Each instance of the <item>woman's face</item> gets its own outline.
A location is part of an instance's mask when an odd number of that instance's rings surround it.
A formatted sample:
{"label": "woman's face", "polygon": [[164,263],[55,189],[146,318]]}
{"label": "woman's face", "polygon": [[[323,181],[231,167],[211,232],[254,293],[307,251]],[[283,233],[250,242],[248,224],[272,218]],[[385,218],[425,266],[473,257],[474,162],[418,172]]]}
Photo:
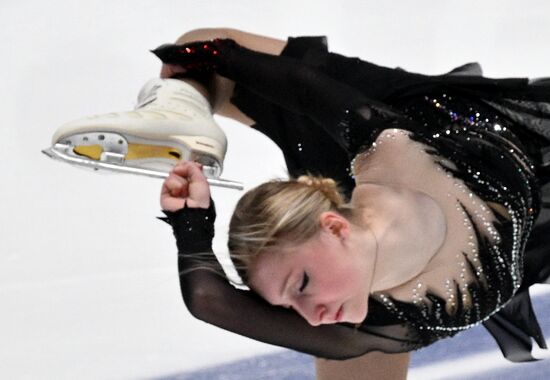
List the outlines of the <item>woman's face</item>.
{"label": "woman's face", "polygon": [[250,287],[272,304],[294,309],[313,326],[343,322],[360,323],[365,319],[368,311],[368,291],[371,277],[363,249],[354,249],[349,243],[349,225],[344,228],[332,228],[323,226],[319,234],[305,243],[293,249],[287,249],[275,252],[266,252],[259,256],[251,270]]}

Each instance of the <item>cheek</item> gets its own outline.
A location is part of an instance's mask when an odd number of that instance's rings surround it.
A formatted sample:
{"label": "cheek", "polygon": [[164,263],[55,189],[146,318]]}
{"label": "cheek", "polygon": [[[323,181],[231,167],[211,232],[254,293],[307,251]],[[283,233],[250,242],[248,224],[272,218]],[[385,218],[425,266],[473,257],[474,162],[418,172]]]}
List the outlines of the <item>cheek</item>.
{"label": "cheek", "polygon": [[349,290],[353,292],[361,292],[366,291],[366,286],[365,275],[360,271],[356,269],[358,268],[353,268],[348,272],[346,280]]}
{"label": "cheek", "polygon": [[322,283],[323,290],[329,294],[337,295],[348,298],[356,296],[359,292],[366,291],[366,287],[365,274],[356,266],[346,265],[344,266],[333,266],[330,272],[323,276],[325,279]]}
{"label": "cheek", "polygon": [[347,290],[350,294],[350,296],[355,297],[368,299],[368,274],[361,266],[356,264],[348,267],[345,276],[345,280]]}

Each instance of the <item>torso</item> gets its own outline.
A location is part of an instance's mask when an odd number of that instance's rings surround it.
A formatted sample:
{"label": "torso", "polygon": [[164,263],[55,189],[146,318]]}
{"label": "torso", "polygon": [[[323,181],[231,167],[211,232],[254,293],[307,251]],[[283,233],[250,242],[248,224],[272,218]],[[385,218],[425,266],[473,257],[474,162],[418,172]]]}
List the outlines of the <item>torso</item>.
{"label": "torso", "polygon": [[[392,283],[391,279],[385,284],[389,286],[380,291],[398,300],[409,302],[420,301],[427,291],[447,300],[447,312],[452,313],[457,284],[462,287],[474,279],[466,261],[465,256],[475,265],[479,263],[477,256],[477,241],[471,225],[460,205],[462,203],[475,222],[490,240],[495,239],[495,235],[491,235],[492,223],[495,219],[493,209],[507,215],[503,207],[495,204],[487,205],[465,186],[463,182],[449,175],[434,162],[443,158],[426,153],[422,144],[408,138],[409,132],[401,129],[387,129],[381,133],[370,150],[357,156],[354,164],[357,189],[361,189],[362,185],[372,183],[400,188],[409,193],[413,204],[403,210],[427,210],[411,220],[410,225],[403,230],[403,235],[408,238],[406,229],[412,229],[411,239],[430,239],[427,243],[412,245],[403,240],[401,246],[405,249],[389,251],[385,253],[400,258],[393,269],[397,275]],[[462,298],[467,306],[470,301],[465,293]],[[441,231],[441,223],[445,224],[445,230]]]}

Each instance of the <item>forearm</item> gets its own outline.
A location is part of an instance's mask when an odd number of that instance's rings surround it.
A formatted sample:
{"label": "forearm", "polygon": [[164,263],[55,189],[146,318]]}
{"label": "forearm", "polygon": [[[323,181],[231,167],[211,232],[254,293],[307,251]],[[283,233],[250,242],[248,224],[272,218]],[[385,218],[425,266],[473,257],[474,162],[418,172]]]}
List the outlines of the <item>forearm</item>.
{"label": "forearm", "polygon": [[238,46],[233,47],[228,43],[221,41],[218,73],[233,80],[265,100],[295,114],[304,115],[324,130],[353,158],[365,142],[372,141],[378,131],[390,127],[392,122],[400,116],[387,105],[368,99],[358,89],[332,78],[319,68],[305,64],[299,60],[288,56],[275,56],[254,51]]}
{"label": "forearm", "polygon": [[330,358],[336,360],[346,359],[360,355],[369,350],[370,344],[367,336],[363,336],[351,327],[340,325],[326,325],[315,327],[309,325],[303,318],[293,311],[284,308],[271,305],[251,291],[238,290],[230,285],[221,277],[209,271],[197,270],[180,277],[183,298],[190,312],[194,317],[224,329],[259,341],[292,349],[319,357]]}
{"label": "forearm", "polygon": [[209,210],[185,208],[175,213],[167,213],[168,221],[174,229],[178,248],[178,262],[182,295],[186,305],[193,316],[204,321],[225,329],[263,342],[282,346],[321,357],[336,359],[344,359],[360,355],[373,349],[377,346],[379,338],[363,332],[359,332],[349,325],[336,324],[313,327],[294,311],[271,305],[251,291],[243,291],[232,287],[223,275],[212,251],[213,225],[215,216],[213,204]]}
{"label": "forearm", "polygon": [[267,101],[292,113],[305,116],[327,132],[352,158],[363,144],[371,140],[378,131],[387,127],[398,115],[386,105],[366,98],[359,90],[327,75],[323,70],[304,63],[297,59],[285,56],[277,56],[252,50],[240,45],[232,39],[216,39],[212,41],[203,41],[182,45],[163,45],[152,51],[164,62],[181,68],[183,77],[193,77],[209,75],[213,72],[230,79]]}
{"label": "forearm", "polygon": [[[366,128],[348,128],[347,122],[360,119],[356,112],[359,108],[366,107],[368,101],[359,91],[328,76],[321,71],[294,58],[283,56],[276,56],[251,50],[240,45],[231,39],[215,39],[211,41],[199,41],[182,45],[172,44],[165,44],[152,51],[164,62],[165,66],[177,68],[174,72],[181,78],[192,78],[202,80],[209,78],[215,73],[233,80],[266,101],[293,113],[305,116],[324,129],[345,149],[351,154],[356,147],[351,144],[347,135],[356,131],[364,131]],[[370,118],[370,108],[365,108],[365,117]]]}
{"label": "forearm", "polygon": [[218,38],[230,38],[226,28],[220,27],[213,28],[201,28],[188,31],[181,35],[175,42],[177,44],[185,44],[189,42],[201,41],[213,39]]}
{"label": "forearm", "polygon": [[[286,40],[283,40],[261,35],[250,33],[235,29],[234,28],[204,28],[192,30],[185,33],[178,38],[175,43],[180,45],[198,41],[206,41],[218,38],[222,39],[227,38],[234,40],[240,45],[249,49],[260,52],[273,55],[280,55],[286,45]],[[233,105],[230,100],[233,95],[235,84],[234,80],[215,74],[207,81],[198,81],[188,78],[184,79],[196,88],[209,99],[214,113],[232,119],[249,126],[255,122]]]}
{"label": "forearm", "polygon": [[176,41],[176,44],[185,44],[189,42],[212,40],[218,38],[222,39],[227,38],[234,40],[240,45],[248,49],[273,55],[280,55],[286,44],[286,40],[279,39],[267,36],[255,34],[232,28],[219,27],[217,28],[202,28],[189,31],[180,36]]}
{"label": "forearm", "polygon": [[[191,85],[204,96],[209,102],[212,108],[213,113],[220,113],[220,110],[223,109],[226,102],[228,92],[232,92],[234,86],[234,82],[218,75],[212,75],[207,78],[184,78],[185,82]],[[230,38],[225,28],[203,28],[187,31],[176,39],[175,44],[185,44],[200,41],[209,40],[217,38]],[[177,69],[169,65],[163,65],[161,69],[160,78],[169,78],[177,74]]]}

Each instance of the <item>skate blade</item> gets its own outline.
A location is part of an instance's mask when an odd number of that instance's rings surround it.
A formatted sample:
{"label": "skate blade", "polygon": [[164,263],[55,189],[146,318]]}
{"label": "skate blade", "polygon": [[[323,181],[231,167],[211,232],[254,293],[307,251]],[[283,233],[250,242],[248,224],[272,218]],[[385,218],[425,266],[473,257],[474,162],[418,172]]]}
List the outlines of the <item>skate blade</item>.
{"label": "skate blade", "polygon": [[[99,161],[87,158],[86,156],[77,156],[73,154],[68,154],[73,151],[73,146],[58,143],[51,147],[43,150],[42,151],[45,155],[55,160],[61,161],[73,165],[92,169],[96,171],[102,170],[119,173],[124,173],[164,179],[168,177],[169,173],[162,171],[129,166],[124,164],[124,156],[119,154],[104,152],[103,161]],[[241,190],[245,189],[242,183],[234,181],[216,178],[210,178],[207,176],[208,183],[213,186]],[[203,171],[207,173],[212,171],[203,165]]]}
{"label": "skate blade", "polygon": [[140,168],[170,172],[173,167],[179,160],[194,161],[203,165],[205,177],[218,179],[222,171],[222,164],[216,157],[216,151],[212,152],[213,146],[208,144],[208,139],[197,139],[192,137],[180,136],[170,136],[165,139],[161,140],[155,138],[124,134],[117,132],[99,131],[92,132],[74,133],[51,143],[53,147],[56,144],[62,144],[72,148],[63,150],[64,153],[72,157],[85,158],[93,161],[104,162]]}

